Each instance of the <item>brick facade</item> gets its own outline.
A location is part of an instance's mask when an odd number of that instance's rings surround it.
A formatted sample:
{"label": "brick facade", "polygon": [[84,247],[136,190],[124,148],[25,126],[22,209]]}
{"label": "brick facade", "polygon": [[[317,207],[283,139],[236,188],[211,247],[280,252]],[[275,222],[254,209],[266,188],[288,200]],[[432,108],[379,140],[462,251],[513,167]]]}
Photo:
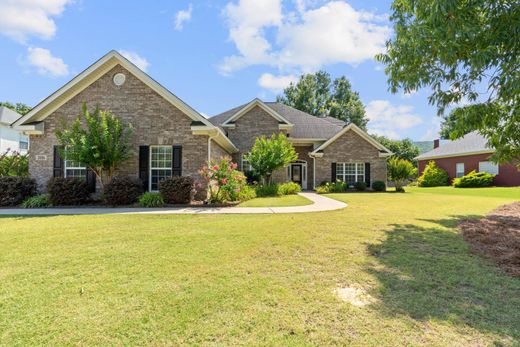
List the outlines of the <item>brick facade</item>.
{"label": "brick facade", "polygon": [[[192,119],[186,115],[122,67],[118,65],[64,104],[55,111],[44,120],[45,135],[31,136],[31,148],[29,156],[29,169],[31,176],[37,180],[40,188],[44,188],[46,183],[53,175],[53,145],[57,144],[55,133],[56,128],[60,126],[62,120],[72,122],[81,111],[82,103],[86,102],[91,110],[98,104],[100,108],[110,110],[121,119],[123,123],[132,123],[134,130],[131,140],[134,150],[132,157],[120,165],[119,173],[134,176],[138,176],[138,149],[140,145],[183,145],[182,174],[198,177],[198,171],[208,158],[208,137],[204,135],[193,135],[191,129]],[[118,88],[112,81],[114,75],[120,72],[126,75],[126,82]]]}
{"label": "brick facade", "polygon": [[315,172],[316,178],[315,183],[317,187],[323,181],[331,181],[331,167],[333,162],[357,162],[370,163],[370,171],[371,183],[375,181],[380,181],[387,182],[387,165],[386,158],[379,158],[379,150],[355,132],[348,131],[323,150],[323,157],[316,158],[315,165],[316,165]]}

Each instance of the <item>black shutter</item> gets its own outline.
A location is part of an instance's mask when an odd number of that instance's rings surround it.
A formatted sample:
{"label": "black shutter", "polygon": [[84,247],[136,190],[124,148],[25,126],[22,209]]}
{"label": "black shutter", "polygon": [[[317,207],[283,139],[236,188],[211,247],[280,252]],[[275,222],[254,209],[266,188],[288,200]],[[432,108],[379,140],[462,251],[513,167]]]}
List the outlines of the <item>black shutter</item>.
{"label": "black shutter", "polygon": [[94,193],[96,190],[96,176],[95,174],[91,169],[87,168],[86,171],[86,180],[89,192]]}
{"label": "black shutter", "polygon": [[366,162],[365,165],[365,182],[368,188],[369,187],[370,187],[371,182],[370,169],[370,163]]}
{"label": "black shutter", "polygon": [[53,149],[53,177],[64,177],[64,161],[61,156],[61,153],[63,149],[63,146],[55,145]]}
{"label": "black shutter", "polygon": [[331,164],[331,181],[332,183],[336,182],[336,163],[334,162],[332,163]]}
{"label": "black shutter", "polygon": [[143,183],[143,185],[144,191],[148,191],[149,185],[149,146],[139,146],[139,177]]}
{"label": "black shutter", "polygon": [[178,145],[172,147],[172,176],[182,176],[182,146]]}

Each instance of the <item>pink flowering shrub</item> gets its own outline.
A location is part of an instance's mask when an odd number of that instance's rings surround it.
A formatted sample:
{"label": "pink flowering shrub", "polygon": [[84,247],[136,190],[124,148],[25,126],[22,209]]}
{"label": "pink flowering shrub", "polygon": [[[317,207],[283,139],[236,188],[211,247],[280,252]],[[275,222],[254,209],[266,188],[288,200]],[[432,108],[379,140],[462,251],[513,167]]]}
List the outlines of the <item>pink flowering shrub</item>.
{"label": "pink flowering shrub", "polygon": [[243,173],[237,170],[237,164],[232,162],[229,157],[225,157],[217,161],[208,162],[199,172],[206,182],[209,195],[208,199],[210,203],[219,203],[227,201],[235,201],[239,199],[241,189],[243,188],[246,183],[246,178]]}

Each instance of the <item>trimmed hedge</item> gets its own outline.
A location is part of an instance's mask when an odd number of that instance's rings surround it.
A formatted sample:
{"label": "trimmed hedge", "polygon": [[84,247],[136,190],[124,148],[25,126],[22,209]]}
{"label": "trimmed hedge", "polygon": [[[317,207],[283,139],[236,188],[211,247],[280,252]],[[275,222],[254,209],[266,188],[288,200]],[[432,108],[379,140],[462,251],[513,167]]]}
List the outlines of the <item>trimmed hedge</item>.
{"label": "trimmed hedge", "polygon": [[159,191],[165,203],[170,204],[188,204],[191,202],[194,191],[194,181],[192,177],[186,176],[174,176],[164,180],[159,183]]}
{"label": "trimmed hedge", "polygon": [[141,180],[137,178],[133,177],[125,176],[114,176],[111,180],[104,188],[104,192],[103,197],[105,202],[109,205],[115,206],[120,205],[130,205],[136,202],[143,193],[143,185]]}
{"label": "trimmed hedge", "polygon": [[84,179],[56,177],[50,179],[47,185],[47,189],[49,196],[49,200],[52,205],[56,206],[79,205],[84,203],[89,200],[90,194],[87,183]]}
{"label": "trimmed hedge", "polygon": [[36,194],[37,190],[37,186],[35,180],[27,177],[6,176],[8,177],[0,177],[0,206],[14,206],[18,205],[28,198]]}
{"label": "trimmed hedge", "polygon": [[277,194],[280,195],[292,195],[296,194],[301,191],[301,187],[298,183],[292,182],[285,182],[287,183],[280,184],[278,187]]}
{"label": "trimmed hedge", "polygon": [[422,175],[418,179],[418,185],[421,187],[428,187],[445,186],[449,186],[449,177],[448,173],[444,170],[437,167],[436,163],[432,159],[427,165]]}
{"label": "trimmed hedge", "polygon": [[372,189],[375,191],[379,192],[386,191],[386,186],[385,182],[381,181],[374,181],[372,184]]}
{"label": "trimmed hedge", "polygon": [[360,181],[359,182],[355,182],[354,184],[354,188],[359,191],[363,191],[366,190],[367,186],[368,185],[364,182]]}
{"label": "trimmed hedge", "polygon": [[484,187],[488,187],[492,185],[495,175],[484,172],[477,172],[474,170],[464,176],[459,178],[455,178],[453,181],[453,186],[457,188],[465,188]]}

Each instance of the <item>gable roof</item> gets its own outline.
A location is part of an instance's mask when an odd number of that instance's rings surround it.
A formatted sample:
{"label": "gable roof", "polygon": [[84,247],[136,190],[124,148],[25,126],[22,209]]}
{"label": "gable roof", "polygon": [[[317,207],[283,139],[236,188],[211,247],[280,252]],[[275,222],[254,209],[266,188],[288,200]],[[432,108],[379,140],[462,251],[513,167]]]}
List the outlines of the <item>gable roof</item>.
{"label": "gable roof", "polygon": [[237,120],[249,111],[255,107],[259,107],[263,109],[271,116],[280,123],[290,125],[292,124],[282,115],[272,108],[267,106],[264,102],[257,98],[255,98],[250,102],[242,107],[232,114],[221,124],[224,126],[233,122]]}
{"label": "gable roof", "polygon": [[460,156],[477,154],[488,153],[493,153],[494,149],[488,147],[486,138],[475,131],[474,131],[457,140],[447,142],[432,150],[422,154],[415,158],[418,160],[425,160],[438,158]]}
{"label": "gable roof", "polygon": [[373,146],[380,151],[380,156],[383,157],[391,156],[393,153],[388,149],[369,135],[353,123],[350,123],[348,126],[344,127],[341,131],[337,133],[320,146],[310,153],[310,155],[321,155],[320,153],[327,147],[339,138],[348,131],[352,131],[359,135]]}
{"label": "gable roof", "polygon": [[10,125],[20,118],[22,115],[13,110],[8,108],[4,106],[0,106],[0,123]]}
{"label": "gable roof", "polygon": [[16,121],[12,126],[19,126],[41,121],[66,102],[86,88],[111,69],[119,64],[160,95],[165,99],[178,108],[189,117],[195,121],[201,122],[207,126],[213,126],[210,122],[200,114],[144,72],[116,51],[112,50],[67,83],[55,92],[35,106],[31,111],[21,118]]}
{"label": "gable roof", "polygon": [[[290,138],[299,139],[313,139],[325,141],[341,131],[345,123],[338,119],[330,117],[316,117],[281,103],[273,102],[263,102],[261,103],[282,117],[293,126],[290,132]],[[242,110],[246,109],[247,103],[239,106],[212,117],[208,119],[216,126],[221,126],[227,122],[236,114]]]}

